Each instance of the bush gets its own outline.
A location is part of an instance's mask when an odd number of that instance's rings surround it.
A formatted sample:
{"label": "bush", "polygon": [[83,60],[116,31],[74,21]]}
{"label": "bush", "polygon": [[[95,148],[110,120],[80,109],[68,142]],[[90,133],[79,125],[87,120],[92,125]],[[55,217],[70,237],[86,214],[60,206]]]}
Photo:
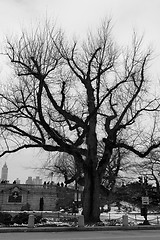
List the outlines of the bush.
{"label": "bush", "polygon": [[25,212],[24,213],[20,213],[14,216],[12,220],[13,223],[20,224],[27,224],[28,222],[28,220],[29,214]]}
{"label": "bush", "polygon": [[[19,224],[19,225],[24,224],[28,224],[28,222],[29,214],[25,212],[21,213],[18,214],[13,217],[12,216],[12,215],[8,213],[0,212],[0,224],[8,225]],[[34,218],[35,225],[36,224],[41,223],[43,220],[45,223],[45,220],[41,218],[43,217],[39,215],[35,215]]]}
{"label": "bush", "polygon": [[11,225],[12,223],[12,216],[8,213],[6,213],[0,212],[0,223],[6,225]]}
{"label": "bush", "polygon": [[[12,222],[18,224],[28,224],[28,222],[29,214],[25,212],[21,213],[20,213],[14,216]],[[37,215],[34,215],[34,220],[35,224],[40,223],[41,223],[42,219],[43,218],[39,215],[35,216]]]}
{"label": "bush", "polygon": [[35,216],[34,220],[35,224],[42,223],[40,222],[44,221],[46,220],[42,220],[42,216],[38,215],[35,215]]}

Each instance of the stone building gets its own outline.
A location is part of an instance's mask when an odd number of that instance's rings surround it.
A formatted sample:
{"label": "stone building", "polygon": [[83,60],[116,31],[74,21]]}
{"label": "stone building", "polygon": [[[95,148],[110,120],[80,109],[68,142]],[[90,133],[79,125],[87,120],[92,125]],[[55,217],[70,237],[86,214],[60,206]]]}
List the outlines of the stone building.
{"label": "stone building", "polygon": [[31,210],[40,211],[38,210],[45,211],[51,211],[56,210],[57,196],[56,185],[47,185],[17,184],[5,184],[1,183],[0,186],[0,211],[10,211]]}

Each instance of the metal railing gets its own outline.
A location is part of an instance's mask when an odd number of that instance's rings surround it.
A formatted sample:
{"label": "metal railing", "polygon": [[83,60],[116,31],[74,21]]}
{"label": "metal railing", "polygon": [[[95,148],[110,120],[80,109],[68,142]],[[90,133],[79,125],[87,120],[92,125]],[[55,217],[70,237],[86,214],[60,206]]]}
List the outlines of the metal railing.
{"label": "metal railing", "polygon": [[[123,225],[123,216],[126,215],[127,215],[128,219],[128,225],[132,226],[137,225],[143,224],[144,220],[144,217],[140,215],[140,213],[129,214],[127,213],[108,213],[108,215],[103,215],[102,213],[101,220],[108,225]],[[155,214],[157,213],[153,214],[148,214],[147,217],[149,224],[154,225],[159,225],[160,223],[160,215],[159,213]]]}

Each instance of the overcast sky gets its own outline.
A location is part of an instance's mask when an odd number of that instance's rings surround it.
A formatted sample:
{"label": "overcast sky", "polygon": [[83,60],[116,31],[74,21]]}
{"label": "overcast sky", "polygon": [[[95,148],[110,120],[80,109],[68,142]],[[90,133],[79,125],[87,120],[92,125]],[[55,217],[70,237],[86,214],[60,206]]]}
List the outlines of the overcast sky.
{"label": "overcast sky", "polygon": [[[1,46],[3,46],[3,40],[5,35],[14,35],[19,34],[22,28],[27,28],[29,29],[40,22],[43,22],[47,17],[52,21],[53,18],[57,23],[69,35],[75,35],[79,37],[83,37],[87,30],[96,28],[104,18],[111,17],[113,22],[114,27],[113,29],[114,35],[118,43],[125,45],[131,40],[133,29],[136,29],[139,35],[144,34],[145,43],[146,45],[151,45],[154,51],[154,56],[156,57],[153,62],[152,70],[154,79],[159,77],[160,73],[159,69],[160,59],[160,0],[0,0],[0,38]],[[23,183],[29,175],[34,177],[37,173],[29,169],[30,166],[35,167],[39,161],[42,162],[45,158],[45,154],[37,154],[37,152],[25,151],[8,156],[6,156],[0,159],[0,169],[6,160],[9,170],[9,179],[11,182],[18,177],[19,177]],[[2,65],[0,67],[0,79],[4,81],[6,68]]]}

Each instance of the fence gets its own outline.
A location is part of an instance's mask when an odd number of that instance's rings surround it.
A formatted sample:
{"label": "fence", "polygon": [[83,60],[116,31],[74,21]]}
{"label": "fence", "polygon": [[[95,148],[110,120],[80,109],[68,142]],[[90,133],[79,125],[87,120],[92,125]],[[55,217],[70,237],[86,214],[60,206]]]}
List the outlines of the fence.
{"label": "fence", "polygon": [[[107,214],[101,214],[101,218],[102,222],[106,225],[114,226],[115,225],[123,225],[124,223],[124,215],[126,215],[128,220],[128,225],[132,226],[136,225],[143,224],[144,220],[144,217],[139,214],[141,213],[134,213],[130,214],[122,213],[114,213],[110,212]],[[49,213],[45,212],[47,213],[43,213],[43,217],[52,219],[50,220],[53,221],[60,221],[62,220],[64,222],[72,221],[73,218],[73,223],[75,223],[76,224],[78,220],[79,214],[75,214],[67,213],[55,212]],[[148,214],[147,218],[149,223],[152,225],[156,225],[160,224],[160,214],[158,213],[156,214]]]}
{"label": "fence", "polygon": [[[141,213],[124,213],[111,212],[107,213],[102,213],[101,215],[101,219],[104,224],[104,226],[113,226],[120,225],[118,226],[126,225],[133,226],[141,224],[143,224],[144,220],[144,217],[139,214]],[[80,214],[63,213],[61,212],[44,211],[42,212],[38,211],[32,212],[34,211],[27,211],[28,214],[36,215],[40,215],[42,218],[47,219],[48,225],[53,224],[61,225],[62,224],[67,224],[71,226],[77,226],[80,219]],[[149,213],[147,217],[149,224],[154,225],[159,225],[160,223],[160,214],[158,213]],[[9,213],[13,216],[14,216],[19,212],[13,212],[13,211]],[[126,217],[126,218],[124,217],[125,215]]]}
{"label": "fence", "polygon": [[[108,214],[101,215],[101,220],[107,224],[105,225],[122,225],[123,223],[123,216],[126,215],[127,215],[128,219],[128,225],[132,226],[136,225],[143,224],[144,220],[144,217],[140,215],[140,213],[122,213],[113,213],[109,212]],[[151,213],[147,215],[147,219],[150,225],[156,225],[160,224],[160,215],[159,213],[155,214]]]}

